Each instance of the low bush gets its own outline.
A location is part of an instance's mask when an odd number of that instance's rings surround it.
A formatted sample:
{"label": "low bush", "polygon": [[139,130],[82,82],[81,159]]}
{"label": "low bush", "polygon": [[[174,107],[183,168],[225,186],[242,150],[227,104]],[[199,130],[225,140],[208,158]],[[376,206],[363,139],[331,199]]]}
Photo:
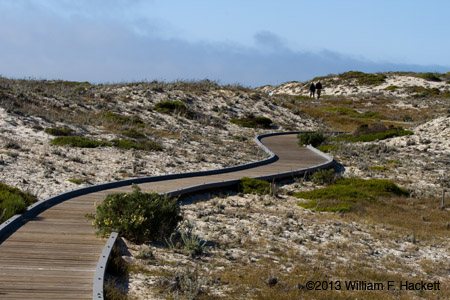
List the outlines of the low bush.
{"label": "low bush", "polygon": [[111,112],[109,111],[105,111],[100,114],[102,118],[110,122],[120,125],[132,125],[141,127],[145,126],[145,122],[143,120],[136,116],[129,116]]}
{"label": "low bush", "polygon": [[31,194],[25,193],[16,188],[14,188],[0,182],[0,216],[2,216],[0,219],[0,223],[8,219],[16,214],[23,213],[27,207],[37,201],[37,198]]}
{"label": "low bush", "polygon": [[338,78],[344,80],[356,80],[357,84],[362,85],[378,85],[384,83],[387,76],[383,74],[369,74],[361,72],[355,71],[350,71],[338,75]]}
{"label": "low bush", "polygon": [[328,153],[332,151],[338,150],[341,147],[337,145],[321,145],[316,147],[317,149],[323,152]]}
{"label": "low bush", "polygon": [[128,137],[136,139],[141,139],[146,138],[146,135],[142,132],[135,129],[131,129],[123,131],[122,130],[121,134]]}
{"label": "low bush", "polygon": [[389,128],[380,123],[376,123],[371,125],[364,124],[359,126],[352,134],[345,134],[338,137],[332,139],[332,141],[355,142],[367,142],[386,139],[398,136],[410,135],[414,134],[412,131],[404,129],[400,127],[396,128],[390,127]]}
{"label": "low bush", "polygon": [[385,90],[392,91],[396,90],[400,87],[395,85],[394,85],[390,85],[386,87]]}
{"label": "low bush", "polygon": [[371,169],[375,171],[378,171],[383,172],[389,170],[389,167],[385,166],[370,166],[370,170]]}
{"label": "low bush", "polygon": [[154,259],[155,257],[152,250],[150,246],[146,245],[144,245],[140,247],[136,255],[134,256],[138,259],[142,259],[145,260]]}
{"label": "low bush", "polygon": [[365,124],[361,125],[353,132],[353,136],[358,137],[364,135],[382,133],[384,133],[388,131],[388,128],[384,125],[381,123],[377,123],[369,125]]}
{"label": "low bush", "polygon": [[438,82],[442,81],[441,77],[440,79],[441,74],[437,73],[428,72],[426,73],[415,73],[415,76],[421,78],[426,79],[424,80]]}
{"label": "low bush", "polygon": [[354,142],[368,142],[387,139],[390,138],[400,136],[413,135],[414,133],[412,131],[403,129],[404,128],[396,128],[392,129],[389,129],[388,131],[380,133],[367,134],[363,134],[359,136],[356,137],[352,135],[345,134],[333,139],[333,141]]}
{"label": "low bush", "polygon": [[380,113],[376,112],[375,112],[367,111],[369,112],[360,113],[353,115],[350,116],[356,118],[374,119],[382,119],[382,115]]}
{"label": "low bush", "polygon": [[414,98],[418,98],[433,97],[443,96],[442,94],[441,96],[441,91],[437,88],[427,88],[420,86],[411,86],[407,87],[407,92],[412,93],[413,93],[412,97]]}
{"label": "low bush", "polygon": [[154,105],[153,109],[159,112],[167,113],[180,112],[186,110],[186,106],[183,102],[178,100],[174,101],[169,100],[165,100],[160,102],[159,102]]}
{"label": "low bush", "polygon": [[273,122],[270,118],[259,116],[250,115],[248,116],[243,118],[237,119],[231,119],[230,122],[243,127],[253,128],[257,128],[270,129]]}
{"label": "low bush", "polygon": [[380,119],[382,117],[380,113],[376,112],[368,112],[360,113],[354,109],[350,108],[342,107],[326,107],[322,109],[327,112],[336,113],[334,114],[345,116],[349,116],[355,118]]}
{"label": "low bush", "polygon": [[58,146],[66,146],[84,148],[95,148],[105,146],[110,146],[112,145],[107,142],[99,141],[91,139],[86,137],[72,136],[61,136],[51,140],[51,144]]}
{"label": "low bush", "polygon": [[319,146],[322,143],[326,140],[326,137],[320,132],[315,132],[311,133],[300,133],[297,135],[298,141],[299,146],[311,145],[315,147]]}
{"label": "low bush", "polygon": [[137,243],[141,243],[149,241],[156,241],[161,242],[171,235],[181,220],[180,209],[175,198],[171,198],[155,193],[142,193],[138,186],[133,186],[133,191],[130,193],[120,193],[108,195],[102,203],[96,207],[96,211],[94,215],[89,215],[93,220],[93,226],[97,228],[97,233],[101,236],[106,236],[113,231],[117,231],[124,237]]}
{"label": "low bush", "polygon": [[67,180],[70,182],[78,185],[86,181],[84,180],[86,179],[78,178],[74,178]]}
{"label": "low bush", "polygon": [[49,128],[45,128],[44,132],[54,136],[70,136],[74,135],[74,131],[72,129],[65,127],[51,127]]}
{"label": "low bush", "polygon": [[295,95],[294,97],[293,95],[293,99],[297,101],[310,100],[311,100],[311,97],[307,96],[299,95]]}
{"label": "low bush", "polygon": [[195,117],[195,114],[189,110],[186,106],[184,102],[178,100],[174,101],[169,100],[166,100],[159,102],[154,105],[153,108],[156,111],[167,114],[179,114],[191,119]]}
{"label": "low bush", "polygon": [[358,113],[355,109],[343,107],[326,107],[322,109],[325,111],[332,112],[341,115],[351,115],[358,114]]}
{"label": "low bush", "polygon": [[333,184],[336,180],[337,179],[337,175],[335,174],[334,169],[326,169],[322,170],[319,170],[310,175],[310,180],[316,184],[327,185]]}
{"label": "low bush", "polygon": [[192,257],[200,255],[203,253],[206,242],[202,241],[198,236],[193,233],[194,228],[195,227],[191,224],[187,222],[173,233],[171,234],[170,238],[166,240],[167,245],[173,250],[178,251],[176,250],[181,250],[185,253],[191,255]]}
{"label": "low bush", "polygon": [[239,189],[242,193],[249,194],[258,194],[262,195],[271,193],[271,186],[269,182],[257,179],[247,177],[243,177],[240,182]]}
{"label": "low bush", "polygon": [[413,118],[409,115],[404,115],[402,118],[403,121],[406,122],[412,122],[413,120]]}
{"label": "low bush", "polygon": [[352,210],[355,206],[364,204],[364,201],[374,202],[380,197],[405,196],[409,195],[408,191],[399,187],[390,180],[374,179],[367,180],[355,178],[338,179],[336,183],[327,187],[310,191],[291,193],[300,198],[311,200],[297,205],[305,208],[314,209],[318,211],[347,211]]}
{"label": "low bush", "polygon": [[161,145],[157,143],[149,141],[142,140],[134,141],[136,140],[126,139],[114,139],[116,140],[112,140],[112,145],[120,149],[128,150],[132,149],[148,151],[160,151],[163,149]]}
{"label": "low bush", "polygon": [[109,142],[107,141],[102,141],[94,140],[86,137],[70,136],[65,137],[59,137],[52,140],[51,144],[58,146],[66,146],[84,148],[110,147],[115,147],[121,149],[128,150],[132,149],[148,151],[160,151],[163,149],[161,145],[157,143],[149,141],[141,140],[136,141],[129,139],[116,139]]}

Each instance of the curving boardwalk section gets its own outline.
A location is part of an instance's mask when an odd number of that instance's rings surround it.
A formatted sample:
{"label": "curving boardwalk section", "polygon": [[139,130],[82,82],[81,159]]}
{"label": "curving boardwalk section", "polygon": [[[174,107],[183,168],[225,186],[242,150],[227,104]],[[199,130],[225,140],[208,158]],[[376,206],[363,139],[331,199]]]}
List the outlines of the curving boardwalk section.
{"label": "curving boardwalk section", "polygon": [[[106,241],[95,236],[92,226],[85,218],[85,214],[94,212],[94,203],[102,201],[106,195],[110,193],[132,191],[130,186],[119,187],[72,198],[50,208],[29,220],[0,244],[0,299],[92,299],[94,273],[101,252]],[[154,192],[164,192],[173,191],[181,188],[208,183],[239,179],[245,176],[252,177],[257,177],[303,169],[325,163],[327,159],[306,148],[300,148],[296,145],[297,140],[294,134],[264,137],[261,141],[278,156],[278,160],[272,163],[261,166],[238,171],[221,174],[167,180],[138,184],[143,191]]]}

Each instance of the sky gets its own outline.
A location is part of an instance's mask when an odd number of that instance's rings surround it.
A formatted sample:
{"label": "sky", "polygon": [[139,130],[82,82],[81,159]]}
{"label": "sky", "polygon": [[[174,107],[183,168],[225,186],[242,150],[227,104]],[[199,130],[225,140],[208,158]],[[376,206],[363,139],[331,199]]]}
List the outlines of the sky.
{"label": "sky", "polygon": [[54,79],[108,83],[147,81],[203,80],[208,79],[223,84],[239,84],[250,87],[279,84],[290,81],[307,81],[314,77],[351,71],[376,72],[398,71],[439,72],[450,72],[450,1],[446,0],[338,0],[319,0],[313,1],[291,0],[61,0],[0,0],[0,76],[12,78]]}

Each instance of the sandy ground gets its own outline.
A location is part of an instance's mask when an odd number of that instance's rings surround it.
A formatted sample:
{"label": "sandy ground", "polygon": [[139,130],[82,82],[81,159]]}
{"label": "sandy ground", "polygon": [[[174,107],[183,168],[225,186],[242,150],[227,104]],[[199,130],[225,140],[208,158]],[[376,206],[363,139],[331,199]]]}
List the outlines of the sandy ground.
{"label": "sandy ground", "polygon": [[[332,78],[323,85],[322,95],[339,96],[351,96],[374,95],[389,97],[403,98],[410,97],[412,93],[407,89],[410,87],[423,87],[429,89],[436,88],[443,92],[447,92],[450,91],[450,84],[443,82],[438,82],[428,81],[424,79],[411,76],[404,76],[388,74],[386,80],[382,84],[367,86],[359,85],[353,82],[338,83],[337,78]],[[309,96],[309,83],[291,82],[278,86],[266,86],[259,89],[266,93],[277,94],[300,95]],[[395,86],[398,87],[392,90],[386,88],[390,86]]]}

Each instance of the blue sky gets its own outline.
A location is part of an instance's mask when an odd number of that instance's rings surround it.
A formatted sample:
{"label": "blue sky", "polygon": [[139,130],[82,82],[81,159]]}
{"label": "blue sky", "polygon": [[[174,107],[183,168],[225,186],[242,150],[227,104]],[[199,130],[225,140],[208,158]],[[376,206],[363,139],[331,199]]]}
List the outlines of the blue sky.
{"label": "blue sky", "polygon": [[274,85],[293,80],[304,81],[316,76],[355,70],[367,72],[397,71],[442,72],[450,71],[450,17],[450,1],[438,0],[381,0],[373,1],[351,0],[318,0],[314,1],[270,0],[73,0],[0,0],[0,75],[13,78],[59,79],[98,82],[125,82],[145,80],[157,80],[166,81],[211,79],[223,84],[236,83],[253,87],[268,84]]}

